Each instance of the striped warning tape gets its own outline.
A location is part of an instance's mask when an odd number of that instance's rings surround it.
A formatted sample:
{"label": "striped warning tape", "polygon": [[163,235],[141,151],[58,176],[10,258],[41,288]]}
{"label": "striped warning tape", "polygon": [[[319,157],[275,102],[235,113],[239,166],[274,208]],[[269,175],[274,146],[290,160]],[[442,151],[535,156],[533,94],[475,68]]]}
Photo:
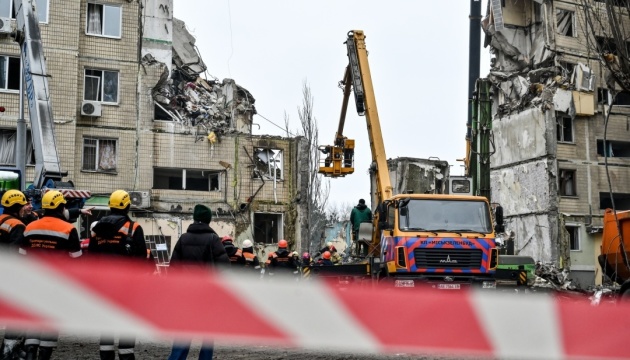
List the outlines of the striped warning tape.
{"label": "striped warning tape", "polygon": [[198,337],[244,343],[266,343],[315,349],[326,349],[360,353],[382,353],[403,352],[541,359],[615,359],[629,356],[625,344],[629,328],[628,316],[630,308],[627,304],[592,306],[586,301],[546,296],[520,295],[470,291],[446,292],[419,289],[402,291],[377,287],[339,288],[335,284],[322,281],[297,282],[275,276],[272,283],[238,273],[214,273],[201,269],[193,269],[186,272],[170,269],[168,276],[148,275],[146,265],[117,261],[90,261],[89,257],[72,260],[53,257],[21,258],[0,252],[0,322],[13,327],[47,329],[93,336],[101,332],[115,332],[159,339]]}

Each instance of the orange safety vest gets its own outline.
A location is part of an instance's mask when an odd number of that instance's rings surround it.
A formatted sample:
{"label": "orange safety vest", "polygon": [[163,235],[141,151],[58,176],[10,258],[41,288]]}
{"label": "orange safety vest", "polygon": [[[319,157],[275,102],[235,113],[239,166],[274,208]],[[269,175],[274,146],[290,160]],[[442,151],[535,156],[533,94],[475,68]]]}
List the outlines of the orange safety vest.
{"label": "orange safety vest", "polygon": [[26,254],[28,249],[49,251],[50,250],[67,250],[70,256],[74,258],[81,256],[82,252],[79,240],[74,244],[70,244],[70,238],[72,231],[76,231],[73,225],[61,219],[49,216],[46,216],[33,222],[26,226],[24,233],[27,249],[20,249],[20,253]]}
{"label": "orange safety vest", "polygon": [[[116,235],[109,239],[100,237],[95,237],[97,247],[98,246],[105,246],[105,249],[102,249],[107,253],[111,253],[114,248],[118,250],[113,250],[117,253],[121,252],[125,244],[120,244],[127,237],[131,238],[139,225],[135,222],[133,222],[133,226],[131,226],[131,232],[129,228],[131,224],[131,221],[126,221],[123,225],[118,231]],[[150,249],[147,249],[147,258],[150,258]],[[123,252],[119,254],[124,255]],[[111,246],[115,246],[113,248]]]}
{"label": "orange safety vest", "polygon": [[25,226],[23,222],[13,216],[6,214],[2,214],[0,217],[0,243],[9,243],[9,236],[12,230],[17,226]]}

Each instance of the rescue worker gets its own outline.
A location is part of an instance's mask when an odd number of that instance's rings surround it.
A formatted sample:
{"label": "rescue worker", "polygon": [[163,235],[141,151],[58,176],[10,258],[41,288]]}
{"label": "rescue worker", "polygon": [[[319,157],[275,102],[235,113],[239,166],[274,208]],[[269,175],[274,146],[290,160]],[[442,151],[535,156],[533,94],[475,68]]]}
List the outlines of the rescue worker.
{"label": "rescue worker", "polygon": [[327,244],[315,254],[314,258],[316,258],[320,256],[325,252],[330,250],[333,245],[333,243],[329,241],[329,242],[325,243]]}
{"label": "rescue worker", "polygon": [[333,264],[331,260],[331,254],[329,251],[325,251],[322,255],[322,257],[318,260],[317,264],[319,265],[328,266],[332,266]]}
{"label": "rescue worker", "polygon": [[[350,221],[352,225],[352,236],[354,241],[357,241],[358,239],[360,224],[364,222],[372,222],[372,214],[371,210],[366,205],[364,199],[360,199],[358,204],[352,209],[350,216]],[[363,244],[357,242],[358,248],[358,253],[361,255],[366,255],[367,250]]]}
{"label": "rescue worker", "polygon": [[252,269],[255,271],[260,271],[261,267],[260,262],[256,254],[255,254],[252,241],[248,239],[243,241],[242,248],[242,252],[244,264],[245,268]]}
{"label": "rescue worker", "polygon": [[222,238],[221,241],[229,258],[232,265],[236,265],[244,263],[243,255],[241,250],[233,244],[233,240],[231,236],[227,235]]}
{"label": "rescue worker", "polygon": [[342,257],[334,246],[331,246],[330,249],[331,257],[331,261],[334,265],[338,265],[342,263]]}
{"label": "rescue worker", "polygon": [[[50,190],[42,196],[42,207],[44,211],[43,217],[28,224],[25,229],[23,239],[19,251],[23,255],[34,253],[42,254],[63,251],[67,251],[71,258],[77,258],[81,256],[82,252],[78,233],[76,229],[68,220],[70,216],[65,206],[67,202],[60,191]],[[27,334],[25,344],[26,360],[50,360],[54,349],[57,345],[58,333],[50,333],[45,335]],[[36,356],[39,348],[39,357]]]}
{"label": "rescue worker", "polygon": [[297,270],[297,264],[295,263],[288,250],[288,243],[285,239],[278,240],[278,250],[269,254],[265,265],[269,270],[269,275],[273,275],[278,272],[291,273]]}
{"label": "rescue worker", "polygon": [[[100,219],[92,229],[94,236],[89,240],[88,253],[92,256],[104,255],[133,258],[151,265],[153,260],[147,261],[147,250],[142,227],[128,217],[131,204],[130,194],[123,190],[116,190],[110,195],[109,202],[110,214]],[[118,345],[119,360],[134,360],[135,337],[120,337]],[[114,337],[110,335],[102,335],[100,341],[100,360],[115,360],[115,354]]]}
{"label": "rescue worker", "polygon": [[306,279],[310,278],[310,266],[314,265],[313,264],[313,261],[309,253],[305,251],[302,255],[301,262],[301,267],[302,279]]}
{"label": "rescue worker", "polygon": [[[174,269],[178,269],[188,267],[214,267],[227,268],[231,266],[231,263],[219,237],[213,229],[209,226],[212,216],[210,209],[204,205],[198,204],[194,206],[193,218],[194,222],[188,227],[187,232],[180,237],[174,248],[169,267]],[[190,341],[186,342],[174,342],[168,360],[186,360],[190,347]],[[213,354],[213,342],[204,342],[199,353],[199,360],[212,360]]]}
{"label": "rescue worker", "polygon": [[[8,190],[2,196],[0,200],[0,204],[3,208],[3,212],[0,216],[0,242],[1,250],[6,250],[17,253],[18,247],[22,241],[25,225],[22,218],[23,210],[28,204],[27,199],[23,193],[17,190]],[[5,329],[3,345],[1,350],[0,359],[5,360],[13,359],[17,350],[24,333]]]}

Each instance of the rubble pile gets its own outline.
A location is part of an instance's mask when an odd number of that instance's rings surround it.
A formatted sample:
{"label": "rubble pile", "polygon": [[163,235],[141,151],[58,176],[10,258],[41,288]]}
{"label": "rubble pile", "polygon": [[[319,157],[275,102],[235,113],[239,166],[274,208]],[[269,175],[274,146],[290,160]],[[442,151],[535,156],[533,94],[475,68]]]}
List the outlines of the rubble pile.
{"label": "rubble pile", "polygon": [[536,276],[536,280],[533,287],[546,288],[550,288],[556,290],[565,290],[576,291],[580,290],[576,286],[572,284],[572,281],[569,277],[569,269],[558,269],[554,264],[544,264],[537,261],[535,274]]}

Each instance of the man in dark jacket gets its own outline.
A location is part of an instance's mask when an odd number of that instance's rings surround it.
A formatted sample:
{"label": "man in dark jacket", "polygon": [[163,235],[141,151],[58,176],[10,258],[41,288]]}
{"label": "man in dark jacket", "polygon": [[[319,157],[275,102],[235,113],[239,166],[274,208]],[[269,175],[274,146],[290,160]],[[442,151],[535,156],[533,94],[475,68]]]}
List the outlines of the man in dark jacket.
{"label": "man in dark jacket", "polygon": [[[92,230],[94,236],[90,239],[88,247],[89,256],[104,255],[135,258],[153,266],[153,260],[149,263],[147,259],[147,250],[142,227],[128,217],[131,204],[130,194],[123,190],[116,190],[110,195],[109,204],[111,214],[100,219],[94,226]],[[118,346],[119,360],[134,360],[135,337],[120,337]],[[115,360],[115,354],[114,337],[109,335],[103,335],[100,340],[100,360]]]}
{"label": "man in dark jacket", "polygon": [[[364,222],[372,222],[372,214],[370,209],[366,205],[364,199],[360,199],[358,205],[353,208],[351,212],[350,219],[353,229],[353,240],[356,241],[358,240],[358,235],[360,224]],[[359,248],[359,253],[364,253]]]}
{"label": "man in dark jacket", "polygon": [[[216,266],[220,268],[226,268],[230,266],[230,260],[222,243],[216,232],[209,226],[212,216],[211,210],[207,207],[198,203],[194,208],[193,219],[193,223],[188,227],[187,232],[182,235],[176,244],[171,257],[169,266],[174,268],[182,266]],[[185,360],[188,354],[190,347],[190,342],[186,343],[174,343],[168,360]],[[204,343],[199,354],[199,360],[211,360],[213,356],[213,343]]]}
{"label": "man in dark jacket", "polygon": [[221,240],[224,247],[226,251],[232,265],[244,264],[243,251],[234,245],[232,237],[226,234]]}

